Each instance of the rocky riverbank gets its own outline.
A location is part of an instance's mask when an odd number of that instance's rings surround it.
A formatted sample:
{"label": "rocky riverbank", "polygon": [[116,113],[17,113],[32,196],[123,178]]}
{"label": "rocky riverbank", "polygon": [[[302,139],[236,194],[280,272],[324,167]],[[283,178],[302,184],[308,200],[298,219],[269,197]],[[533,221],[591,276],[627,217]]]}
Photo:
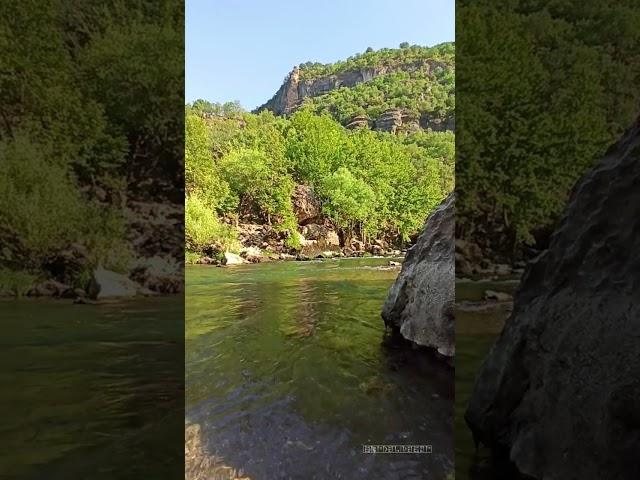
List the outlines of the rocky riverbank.
{"label": "rocky riverbank", "polygon": [[396,237],[376,238],[363,238],[355,235],[349,238],[326,217],[322,214],[321,205],[310,187],[303,185],[297,185],[292,196],[292,202],[297,223],[297,242],[300,247],[291,247],[289,232],[279,230],[276,225],[251,222],[236,222],[227,218],[228,224],[237,230],[240,248],[233,251],[227,251],[214,244],[203,249],[202,255],[192,259],[189,263],[213,265],[226,265],[284,260],[309,260],[320,258],[380,256],[396,257],[404,255],[407,246]]}
{"label": "rocky riverbank", "polygon": [[272,261],[291,260],[306,261],[314,259],[323,259],[353,257],[381,256],[386,257],[398,257],[406,254],[406,249],[393,248],[387,241],[378,239],[367,243],[355,238],[346,245],[342,244],[338,234],[330,222],[320,224],[314,223],[305,225],[300,227],[299,236],[301,246],[298,250],[286,246],[287,235],[277,232],[274,226],[248,223],[238,225],[241,248],[235,251],[221,251],[213,244],[210,249],[205,249],[205,254],[195,259],[192,263],[212,265],[231,265],[247,263],[259,263]]}
{"label": "rocky riverbank", "polygon": [[[179,293],[184,289],[183,268],[183,257],[184,219],[182,206],[168,203],[130,202],[124,213],[125,236],[122,251],[112,252],[112,257],[118,257],[119,267],[104,268],[104,261],[97,261],[93,249],[80,243],[70,244],[48,254],[37,269],[24,269],[2,270],[3,274],[10,278],[0,281],[0,296],[48,297],[73,299],[79,303],[115,298]],[[28,259],[23,263],[28,264]]]}
{"label": "rocky riverbank", "polygon": [[501,262],[490,259],[478,244],[471,241],[455,239],[455,269],[457,278],[471,278],[502,277],[522,274],[526,265],[526,261],[522,260],[511,262]]}

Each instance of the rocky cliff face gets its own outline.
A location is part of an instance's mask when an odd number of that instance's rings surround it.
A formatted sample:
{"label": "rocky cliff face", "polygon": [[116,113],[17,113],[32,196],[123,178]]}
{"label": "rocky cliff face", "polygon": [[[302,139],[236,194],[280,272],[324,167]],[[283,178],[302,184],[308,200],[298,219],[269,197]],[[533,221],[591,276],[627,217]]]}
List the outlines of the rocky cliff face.
{"label": "rocky cliff face", "polygon": [[343,87],[353,87],[361,83],[369,81],[381,75],[401,70],[410,72],[418,70],[424,70],[428,73],[437,67],[443,67],[442,63],[432,60],[425,60],[402,65],[394,66],[383,65],[344,71],[336,74],[307,79],[301,78],[301,70],[296,66],[287,77],[282,85],[273,97],[263,105],[257,108],[257,112],[265,109],[270,110],[277,115],[287,115],[295,111],[306,97],[313,97],[325,94],[335,89]]}
{"label": "rocky cliff face", "polygon": [[320,77],[312,79],[301,79],[299,67],[295,67],[292,72],[288,75],[283,84],[273,97],[266,103],[256,110],[259,111],[266,109],[273,111],[277,115],[286,115],[292,113],[302,102],[305,97],[321,95],[337,88],[344,87],[352,87],[360,83],[368,81],[389,71],[388,67],[381,66],[373,68],[365,68],[357,70],[350,70],[334,75]]}
{"label": "rocky cliff face", "polygon": [[422,232],[414,246],[409,250],[399,275],[391,289],[383,307],[382,315],[386,324],[397,328],[404,337],[420,345],[434,348],[442,355],[453,356],[455,352],[453,307],[454,301],[454,194],[452,193],[445,200],[429,217]]}
{"label": "rocky cliff face", "polygon": [[637,478],[640,471],[640,309],[640,217],[640,121],[636,124],[576,186],[565,214],[546,251],[527,268],[515,300],[514,310],[480,371],[465,418],[476,438],[497,452],[505,452],[521,473],[536,479],[626,479]]}

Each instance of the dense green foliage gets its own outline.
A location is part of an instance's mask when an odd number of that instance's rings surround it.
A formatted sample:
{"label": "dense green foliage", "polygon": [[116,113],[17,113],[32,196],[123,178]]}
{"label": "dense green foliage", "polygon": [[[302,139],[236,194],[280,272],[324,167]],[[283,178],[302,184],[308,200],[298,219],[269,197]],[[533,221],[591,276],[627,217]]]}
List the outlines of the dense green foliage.
{"label": "dense green foliage", "polygon": [[301,65],[300,77],[308,79],[366,67],[387,68],[388,72],[373,79],[350,88],[342,87],[318,96],[305,98],[305,104],[317,113],[329,113],[344,125],[356,116],[365,115],[374,120],[387,109],[393,107],[401,108],[417,122],[423,115],[445,119],[452,116],[455,105],[455,46],[451,43],[433,47],[410,46],[398,49],[385,49],[363,53],[350,58],[346,61],[327,65]]}
{"label": "dense green foliage", "polygon": [[405,137],[373,132],[367,129],[351,132],[327,115],[317,115],[308,109],[301,109],[288,119],[277,117],[267,111],[257,114],[245,113],[228,117],[207,115],[212,105],[199,100],[186,108],[187,248],[189,252],[201,253],[212,244],[216,244],[218,250],[232,250],[238,246],[233,234],[233,225],[240,220],[268,223],[288,236],[288,246],[298,248],[296,223],[291,198],[295,184],[311,185],[321,202],[324,214],[349,237],[358,236],[365,238],[389,235],[405,240],[420,228],[428,214],[453,187],[454,138],[452,133],[421,132]]}
{"label": "dense green foliage", "polygon": [[459,236],[479,241],[490,251],[510,257],[523,242],[533,243],[541,230],[555,222],[575,181],[630,124],[638,109],[640,65],[640,11],[635,1],[602,2],[569,0],[541,1],[512,0],[500,3],[484,1],[459,1],[457,12],[459,54],[457,58],[458,105],[457,118],[459,130],[456,171],[457,192],[457,227]]}
{"label": "dense green foliage", "polygon": [[34,7],[30,2],[9,2],[4,8],[0,29],[3,52],[0,83],[3,99],[0,109],[0,228],[0,264],[10,271],[25,270],[38,277],[43,258],[73,243],[84,244],[94,262],[101,262],[114,268],[123,267],[129,252],[124,235],[124,207],[127,195],[140,191],[141,171],[148,177],[162,170],[164,183],[181,177],[182,165],[177,161],[182,155],[182,117],[174,106],[182,104],[182,11],[178,3],[160,2],[155,6],[143,1],[73,2],[47,0]]}
{"label": "dense green foliage", "polygon": [[383,67],[406,68],[413,64],[421,62],[427,58],[439,61],[448,62],[452,61],[455,53],[455,45],[451,43],[445,43],[431,47],[415,45],[411,46],[403,42],[400,49],[384,48],[376,51],[372,49],[350,57],[346,60],[328,64],[309,62],[299,65],[301,79],[308,79],[369,67]]}

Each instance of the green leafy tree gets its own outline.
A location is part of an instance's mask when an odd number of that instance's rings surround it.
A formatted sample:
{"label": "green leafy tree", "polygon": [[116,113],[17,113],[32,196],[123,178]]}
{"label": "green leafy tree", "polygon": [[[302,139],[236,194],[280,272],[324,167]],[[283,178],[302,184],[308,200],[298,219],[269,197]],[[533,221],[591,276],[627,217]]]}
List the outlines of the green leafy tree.
{"label": "green leafy tree", "polygon": [[356,227],[359,226],[362,234],[366,236],[367,223],[375,207],[375,195],[372,189],[362,180],[357,178],[345,167],[339,167],[336,171],[326,178],[323,183],[323,189],[325,193],[326,201],[323,207],[328,216],[333,219],[336,224],[346,230],[348,239],[352,237]]}
{"label": "green leafy tree", "polygon": [[294,185],[292,178],[285,172],[274,167],[269,158],[260,150],[242,149],[232,152],[221,159],[220,164],[222,173],[229,183],[230,189],[237,201],[237,211],[241,214],[254,213],[271,224],[273,219],[278,219],[283,229],[295,227],[294,216],[291,201]]}
{"label": "green leafy tree", "polygon": [[194,194],[212,209],[218,208],[224,211],[226,209],[229,192],[229,187],[226,181],[221,177],[218,166],[214,161],[211,146],[211,142],[205,121],[195,114],[188,114],[185,121],[185,179],[187,194]]}
{"label": "green leafy tree", "polygon": [[303,109],[292,116],[289,129],[287,133],[286,154],[293,167],[296,179],[300,181],[304,180],[313,186],[321,186],[321,180],[337,169],[343,161],[347,144],[347,133],[342,127],[327,116],[316,116],[309,110]]}

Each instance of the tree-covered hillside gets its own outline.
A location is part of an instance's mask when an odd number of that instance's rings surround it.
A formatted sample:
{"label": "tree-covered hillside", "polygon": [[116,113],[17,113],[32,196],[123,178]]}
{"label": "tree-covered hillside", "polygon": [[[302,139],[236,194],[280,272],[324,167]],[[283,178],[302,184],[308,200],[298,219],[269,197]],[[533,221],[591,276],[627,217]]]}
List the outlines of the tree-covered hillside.
{"label": "tree-covered hillside", "polygon": [[343,61],[326,64],[315,62],[307,62],[299,66],[302,79],[312,79],[317,77],[337,74],[342,72],[370,67],[389,67],[399,70],[411,68],[428,59],[453,65],[455,45],[452,41],[431,47],[416,45],[410,45],[405,42],[398,49],[386,48],[375,50],[368,48],[365,52],[356,54]]}
{"label": "tree-covered hillside", "polygon": [[[121,2],[66,2],[47,0],[34,5],[30,2],[8,2],[3,5],[2,50],[0,124],[0,294],[24,294],[38,281],[54,278],[82,289],[95,265],[126,272],[137,253],[127,237],[126,211],[130,200],[165,200],[175,193],[182,177],[182,118],[180,110],[183,86],[183,11],[178,2],[154,6],[144,2],[129,2],[126,9]],[[61,259],[65,255],[73,258],[73,268],[69,268]]]}
{"label": "tree-covered hillside", "polygon": [[576,181],[636,117],[640,102],[640,35],[640,15],[635,1],[587,2],[564,0],[541,2],[514,0],[498,5],[494,1],[459,1],[457,12],[459,54],[457,60],[459,91],[457,121],[461,133],[457,147],[456,180],[458,193],[456,217],[457,237],[481,243],[486,255],[507,260],[517,257],[525,243],[544,246],[547,234],[563,209],[570,191]]}
{"label": "tree-covered hillside", "polygon": [[370,245],[378,238],[400,246],[421,228],[428,214],[453,187],[454,138],[452,132],[419,132],[410,136],[399,136],[367,130],[349,131],[327,115],[317,115],[304,107],[289,118],[277,117],[267,111],[256,114],[235,111],[230,104],[221,107],[199,100],[186,108],[186,219],[187,257],[192,260],[205,255],[222,255],[225,251],[238,252],[243,246],[239,240],[241,225],[248,223],[268,225],[274,236],[281,239],[285,252],[296,253],[304,244],[292,197],[297,184],[309,187],[322,207],[318,222],[338,232],[344,247],[356,239]]}
{"label": "tree-covered hillside", "polygon": [[422,70],[411,72],[399,71],[380,76],[351,88],[340,88],[323,95],[306,98],[304,103],[317,113],[328,113],[345,125],[358,116],[365,115],[374,122],[389,108],[401,108],[408,117],[417,122],[425,115],[445,119],[452,115],[455,107],[455,74],[453,70],[439,65],[431,75]]}
{"label": "tree-covered hillside", "polygon": [[399,109],[405,122],[416,126],[403,131],[413,131],[418,128],[440,130],[451,129],[455,104],[455,44],[446,43],[432,47],[404,44],[395,49],[385,48],[376,51],[369,49],[346,60],[328,64],[308,62],[297,67],[288,75],[281,88],[272,99],[258,110],[268,109],[278,113],[288,114],[304,106],[318,113],[327,113],[346,126],[356,117],[369,122],[369,126],[384,131],[390,131],[387,125],[376,124],[377,120],[389,109]]}

